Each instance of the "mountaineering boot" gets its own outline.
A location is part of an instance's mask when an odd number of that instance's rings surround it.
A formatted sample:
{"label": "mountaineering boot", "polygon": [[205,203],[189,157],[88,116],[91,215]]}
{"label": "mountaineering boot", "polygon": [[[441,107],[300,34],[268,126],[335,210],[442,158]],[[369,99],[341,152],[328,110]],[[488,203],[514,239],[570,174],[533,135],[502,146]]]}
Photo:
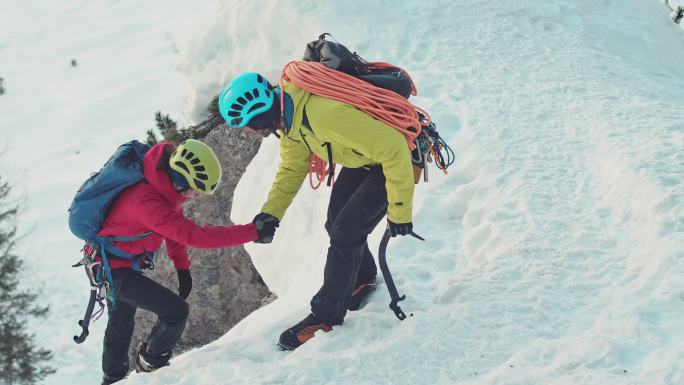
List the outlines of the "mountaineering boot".
{"label": "mountaineering boot", "polygon": [[124,379],[125,377],[125,373],[123,376],[117,377],[112,377],[105,375],[103,375],[103,377],[101,385],[110,385],[120,381]]}
{"label": "mountaineering boot", "polygon": [[332,326],[319,320],[314,314],[309,314],[307,317],[297,324],[283,332],[280,336],[278,344],[283,350],[293,350],[297,348],[307,341],[314,337],[316,331],[321,330],[325,332],[328,332],[332,330]]}
{"label": "mountaineering boot", "polygon": [[171,365],[167,362],[171,357],[171,352],[168,352],[156,357],[150,355],[147,349],[147,345],[143,342],[140,347],[135,357],[135,366],[136,372],[143,372],[147,373],[152,372],[162,367]]}
{"label": "mountaineering boot", "polygon": [[356,286],[352,293],[352,295],[349,303],[348,310],[355,311],[360,309],[366,305],[366,301],[371,294],[375,291],[377,284],[377,280],[375,275],[370,282],[365,283],[361,283]]}

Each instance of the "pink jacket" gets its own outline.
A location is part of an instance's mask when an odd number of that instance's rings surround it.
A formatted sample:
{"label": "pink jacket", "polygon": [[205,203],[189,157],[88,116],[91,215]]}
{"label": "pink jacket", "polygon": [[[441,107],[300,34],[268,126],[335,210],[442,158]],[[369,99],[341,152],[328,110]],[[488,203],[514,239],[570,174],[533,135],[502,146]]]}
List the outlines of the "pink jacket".
{"label": "pink jacket", "polygon": [[[187,200],[175,191],[165,170],[166,165],[159,164],[165,152],[173,149],[170,143],[161,143],[152,147],[144,157],[144,180],[128,188],[121,193],[110,210],[98,235],[105,236],[133,236],[148,232],[153,234],[136,241],[124,242],[114,242],[115,246],[127,253],[137,255],[146,252],[152,253],[161,246],[162,240],[166,242],[168,256],[172,261],[176,269],[189,269],[191,263],[187,255],[187,247],[202,248],[220,248],[238,245],[256,240],[258,236],[254,224],[227,226],[213,226],[201,227],[183,215],[182,203]],[[108,257],[110,268],[132,268],[132,260],[114,257],[109,252]]]}

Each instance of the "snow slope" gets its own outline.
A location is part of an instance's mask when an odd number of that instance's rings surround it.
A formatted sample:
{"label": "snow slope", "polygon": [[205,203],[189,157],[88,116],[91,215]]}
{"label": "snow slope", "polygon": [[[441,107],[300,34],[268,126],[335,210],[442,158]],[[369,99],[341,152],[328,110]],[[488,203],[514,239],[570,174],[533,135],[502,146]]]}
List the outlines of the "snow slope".
{"label": "snow slope", "polygon": [[[402,306],[415,315],[400,324],[387,308],[388,295],[381,289],[362,312],[350,314],[344,325],[316,338],[295,352],[279,352],[274,345],[280,332],[307,314],[309,298],[320,285],[326,242],[322,228],[327,193],[304,191],[290,209],[272,247],[254,245],[248,248],[265,280],[280,297],[278,301],[256,312],[214,344],[176,358],[173,367],[151,376],[132,376],[128,383],[231,384],[325,383],[564,384],[678,384],[684,382],[684,335],[681,323],[684,294],[682,290],[684,129],[684,36],[658,2],[486,2],[372,2],[352,1],[325,7],[291,2],[299,17],[289,20],[288,34],[238,35],[247,56],[260,58],[254,66],[233,65],[214,77],[229,77],[248,68],[272,73],[268,54],[251,47],[280,47],[285,37],[300,48],[299,29],[330,32],[369,59],[387,59],[408,69],[419,84],[418,104],[428,108],[458,154],[457,165],[446,179],[433,171],[433,182],[418,187],[415,229],[429,239],[424,245],[410,238],[392,242],[389,258],[400,290],[409,296]],[[266,143],[238,188],[233,220],[247,221],[258,211],[267,190],[277,157],[276,140]],[[228,5],[214,27],[231,33],[235,26],[224,18],[256,14],[257,5],[243,4],[238,11]],[[215,52],[222,44],[212,36],[194,49]],[[278,24],[270,18],[272,5],[262,18],[264,25]],[[192,67],[212,73],[212,61]]]}
{"label": "snow slope", "polygon": [[[130,35],[138,29],[153,36],[139,61],[159,68],[120,65],[138,80],[150,82],[135,93],[128,76],[72,75],[81,88],[96,82],[125,88],[97,99],[118,113],[134,94],[133,112],[104,121],[90,111],[91,122],[82,122],[80,115],[98,106],[87,91],[73,96],[82,110],[56,109],[29,126],[35,141],[54,145],[61,153],[30,155],[42,168],[25,170],[28,201],[43,210],[30,209],[36,223],[64,223],[63,204],[81,177],[56,172],[66,164],[84,174],[105,158],[109,145],[139,134],[153,110],[183,111],[189,120],[198,119],[203,106],[227,79],[244,70],[260,70],[273,80],[287,61],[300,56],[305,43],[327,31],[369,60],[387,60],[407,69],[420,87],[415,103],[428,109],[457,154],[457,161],[446,178],[432,167],[430,183],[417,186],[414,228],[428,240],[393,239],[387,258],[400,291],[408,296],[401,306],[414,316],[400,323],[387,307],[389,299],[383,284],[364,310],[349,315],[344,324],[289,353],[275,347],[279,333],[308,314],[308,301],[320,285],[327,241],[323,228],[328,191],[303,189],[289,210],[272,245],[247,246],[263,278],[280,299],[250,315],[218,341],[175,358],[171,366],[151,375],[131,375],[126,384],[553,384],[684,384],[684,260],[684,34],[658,0],[493,2],[481,0],[447,1],[231,1],[211,7],[199,27],[184,29],[165,19],[170,11],[155,2],[135,14],[163,18],[168,26],[136,26],[134,17],[120,28]],[[232,220],[246,223],[258,212],[270,185],[277,162],[277,140],[268,139],[237,188]],[[67,383],[70,375],[97,381],[88,353],[100,349],[96,343],[75,347],[66,334],[57,349],[65,366],[50,383]],[[48,287],[53,298],[69,305],[52,317],[61,326],[78,317],[84,299],[67,297],[77,291],[54,285]],[[19,103],[33,100],[29,94],[0,100],[3,130],[30,119]],[[38,255],[49,254],[45,237],[51,237],[58,251],[66,250],[67,229],[49,224],[35,243]],[[77,137],[100,125],[104,139],[78,156],[72,153],[82,142],[63,144],[63,133]],[[164,66],[178,59],[158,35],[171,30],[180,37],[178,67],[185,78]],[[36,270],[47,278],[71,260],[63,256]],[[125,45],[106,35],[112,57]],[[15,134],[9,137],[26,149],[33,141]],[[16,171],[23,156],[7,152]],[[53,122],[59,125],[54,133],[37,127]],[[0,43],[0,54],[17,49]],[[79,116],[80,132],[68,123]],[[62,153],[66,161],[46,163]],[[15,39],[28,42],[35,31]],[[374,249],[379,241],[379,231],[371,237]],[[45,60],[65,51],[57,47]],[[133,4],[105,3],[116,8]],[[37,171],[51,175],[42,181]]]}

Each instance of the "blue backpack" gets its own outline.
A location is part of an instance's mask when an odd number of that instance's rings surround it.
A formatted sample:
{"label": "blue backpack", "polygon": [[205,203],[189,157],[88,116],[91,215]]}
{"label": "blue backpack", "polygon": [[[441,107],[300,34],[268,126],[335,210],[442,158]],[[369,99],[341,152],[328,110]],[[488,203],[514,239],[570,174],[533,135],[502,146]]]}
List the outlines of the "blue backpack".
{"label": "blue backpack", "polygon": [[78,190],[69,209],[69,226],[72,233],[81,239],[86,241],[90,249],[94,249],[97,255],[101,255],[102,263],[95,262],[94,255],[87,256],[74,266],[85,265],[91,279],[91,286],[95,285],[99,288],[106,284],[107,296],[115,307],[115,290],[107,258],[108,254],[118,257],[134,260],[133,269],[137,271],[141,270],[140,261],[143,256],[129,254],[116,247],[113,242],[131,241],[138,240],[152,233],[148,232],[134,236],[104,237],[97,235],[107,215],[120,193],[129,187],[144,179],[143,166],[143,159],[150,146],[134,140],[120,146],[100,170],[89,177]]}
{"label": "blue backpack", "polygon": [[150,146],[134,140],[120,146],[105,164],[100,171],[91,175],[78,190],[69,209],[69,226],[73,234],[83,240],[97,242],[100,237],[96,236],[101,227],[109,210],[120,193],[127,188],[144,179],[143,168],[143,158]]}

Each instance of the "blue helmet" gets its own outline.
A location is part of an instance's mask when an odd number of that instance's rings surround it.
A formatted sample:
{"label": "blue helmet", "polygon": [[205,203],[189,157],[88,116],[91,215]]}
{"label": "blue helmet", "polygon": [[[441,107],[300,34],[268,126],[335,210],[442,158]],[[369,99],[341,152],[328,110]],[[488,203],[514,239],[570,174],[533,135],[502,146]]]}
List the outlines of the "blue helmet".
{"label": "blue helmet", "polygon": [[253,72],[247,72],[239,75],[224,87],[219,96],[219,109],[222,116],[230,128],[241,128],[247,126],[253,118],[265,112],[269,111],[273,107],[275,100],[275,94],[272,87],[266,79],[257,73]]}

